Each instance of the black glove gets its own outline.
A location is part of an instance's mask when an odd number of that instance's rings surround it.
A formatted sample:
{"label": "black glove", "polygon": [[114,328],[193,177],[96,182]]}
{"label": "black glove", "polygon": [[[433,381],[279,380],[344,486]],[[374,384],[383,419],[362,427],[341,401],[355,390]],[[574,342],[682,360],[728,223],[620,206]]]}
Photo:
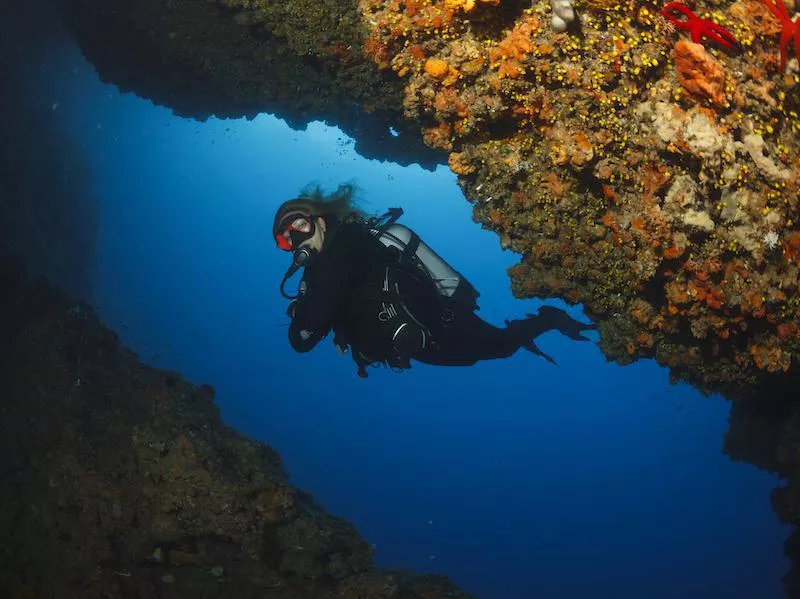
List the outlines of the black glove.
{"label": "black glove", "polygon": [[334,345],[338,354],[343,355],[349,352],[349,344],[343,336],[339,333],[335,331],[333,341]]}
{"label": "black glove", "polygon": [[293,299],[290,303],[286,311],[286,315],[289,317],[293,319],[295,314],[296,309],[297,299]]}

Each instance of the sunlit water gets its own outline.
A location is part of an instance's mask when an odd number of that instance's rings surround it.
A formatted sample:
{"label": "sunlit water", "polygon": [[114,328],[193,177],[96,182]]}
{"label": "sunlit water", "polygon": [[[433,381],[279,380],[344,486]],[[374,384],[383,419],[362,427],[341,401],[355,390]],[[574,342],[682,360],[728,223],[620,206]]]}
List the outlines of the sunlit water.
{"label": "sunlit water", "polygon": [[501,250],[496,236],[471,222],[471,208],[446,167],[432,172],[361,159],[340,131],[316,123],[299,133],[267,114],[253,120],[192,122],[101,82],[72,45],[65,44],[58,57],[37,64],[41,106],[64,121],[85,149],[101,205],[98,269],[93,300],[104,320],[148,363],[181,371],[194,382],[214,385],[225,422],[250,437],[267,442],[281,452],[294,483],[310,492],[328,511],[351,520],[375,548],[378,566],[443,573],[481,598],[780,598],[780,579],[788,565],[781,552],[788,529],[778,524],[767,497],[779,480],[748,465],[731,462],[721,451],[729,405],[719,397],[705,398],[686,385],[669,386],[667,372],[649,361],[622,368],[606,362],[594,343],[576,343],[549,332],[539,345],[559,362],[558,369],[524,351],[506,360],[453,369],[417,365],[403,374],[371,369],[368,381],[357,378],[352,360],[338,356],[327,341],[308,355],[293,354],[286,339],[286,305],[277,288],[289,258],[274,248],[269,232],[274,208],[312,181],[331,189],[343,181],[356,182],[373,212],[402,205],[404,220],[480,289],[481,316],[496,324],[534,311],[540,302],[513,299],[505,271],[519,256]]}

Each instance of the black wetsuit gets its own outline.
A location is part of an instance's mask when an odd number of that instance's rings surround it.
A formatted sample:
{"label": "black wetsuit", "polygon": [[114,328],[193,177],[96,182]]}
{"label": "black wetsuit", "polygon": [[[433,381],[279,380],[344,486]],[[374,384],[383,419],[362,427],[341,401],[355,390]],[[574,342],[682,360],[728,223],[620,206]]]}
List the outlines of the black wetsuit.
{"label": "black wetsuit", "polygon": [[[299,352],[309,351],[333,329],[337,347],[349,347],[359,368],[359,375],[365,376],[364,364],[383,363],[402,368],[410,367],[408,358],[435,365],[471,365],[478,361],[508,357],[523,347],[548,359],[533,343],[534,338],[545,331],[556,329],[574,339],[586,340],[579,332],[595,327],[573,320],[565,311],[543,306],[539,314],[506,323],[506,328],[495,327],[478,317],[470,306],[460,305],[439,295],[434,284],[417,269],[406,264],[399,265],[397,254],[380,243],[365,226],[357,223],[346,223],[328,233],[322,249],[306,268],[301,284],[302,292],[294,305],[289,337],[292,347]],[[426,342],[422,348],[417,341],[398,348],[378,318],[386,303],[377,291],[388,267],[401,292],[403,304],[418,322],[424,325]]]}

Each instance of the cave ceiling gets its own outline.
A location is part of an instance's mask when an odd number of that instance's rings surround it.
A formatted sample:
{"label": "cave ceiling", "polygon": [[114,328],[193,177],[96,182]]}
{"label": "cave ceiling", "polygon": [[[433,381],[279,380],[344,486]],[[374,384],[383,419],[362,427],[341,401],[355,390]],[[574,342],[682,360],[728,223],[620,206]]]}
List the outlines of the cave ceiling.
{"label": "cave ceiling", "polygon": [[[599,325],[601,351],[620,365],[650,357],[705,393],[722,392],[730,397],[749,396],[768,386],[795,385],[800,337],[799,269],[800,265],[798,67],[794,49],[778,38],[789,25],[777,6],[761,0],[723,0],[680,20],[653,2],[598,0],[555,0],[551,3],[514,0],[388,0],[275,2],[264,0],[109,0],[100,6],[89,0],[58,0],[64,21],[103,80],[194,119],[252,117],[261,112],[275,113],[297,129],[316,119],[338,126],[356,140],[356,150],[364,156],[430,168],[448,162],[482,226],[497,232],[501,245],[520,254],[520,263],[509,270],[513,292],[520,297],[556,297],[582,306]],[[702,26],[690,37],[686,21]],[[725,30],[722,42],[707,32]]]}

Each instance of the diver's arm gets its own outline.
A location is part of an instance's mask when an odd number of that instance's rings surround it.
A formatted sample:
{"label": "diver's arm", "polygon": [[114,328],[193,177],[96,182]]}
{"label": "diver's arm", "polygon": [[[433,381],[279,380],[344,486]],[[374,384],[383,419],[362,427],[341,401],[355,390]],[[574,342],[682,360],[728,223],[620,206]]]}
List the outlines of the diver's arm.
{"label": "diver's arm", "polygon": [[301,292],[295,304],[289,331],[289,338],[292,348],[299,352],[308,352],[329,334],[334,321],[346,308],[351,293],[362,270],[363,261],[355,251],[354,246],[346,242],[348,238],[342,237],[336,240],[338,243],[316,257],[313,264],[308,267],[301,283]]}
{"label": "diver's arm", "polygon": [[291,347],[297,352],[304,353],[314,348],[328,333],[331,327],[330,321],[328,321],[324,310],[319,310],[319,305],[324,305],[324,295],[325,289],[315,285],[313,294],[309,297],[309,287],[306,274],[301,281],[297,299],[293,300],[286,313],[291,319],[288,335]]}

